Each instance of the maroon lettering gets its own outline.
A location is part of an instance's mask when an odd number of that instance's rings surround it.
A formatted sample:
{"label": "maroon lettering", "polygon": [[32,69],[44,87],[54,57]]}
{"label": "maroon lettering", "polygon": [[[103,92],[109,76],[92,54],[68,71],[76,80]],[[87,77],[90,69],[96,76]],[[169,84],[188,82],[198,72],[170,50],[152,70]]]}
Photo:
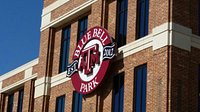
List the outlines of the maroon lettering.
{"label": "maroon lettering", "polygon": [[86,84],[82,83],[81,84],[80,88],[80,92],[85,92],[83,93],[88,92],[89,92],[93,90],[93,88],[94,88],[100,83],[96,81],[97,79],[97,77],[95,77],[92,81]]}
{"label": "maroon lettering", "polygon": [[78,68],[81,72],[82,71],[84,70],[84,74],[88,74],[87,75],[91,73],[92,72],[92,68],[96,65],[94,64],[99,64],[100,62],[100,54],[98,50],[99,48],[98,49],[98,44],[96,44],[94,45],[89,47],[85,49],[81,52],[81,55],[80,64]]}

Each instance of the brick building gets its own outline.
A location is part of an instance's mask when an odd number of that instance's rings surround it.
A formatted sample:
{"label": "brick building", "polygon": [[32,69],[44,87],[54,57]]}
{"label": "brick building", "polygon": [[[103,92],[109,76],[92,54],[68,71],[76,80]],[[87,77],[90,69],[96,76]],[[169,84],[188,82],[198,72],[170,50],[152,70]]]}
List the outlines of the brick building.
{"label": "brick building", "polygon": [[[38,58],[15,69],[1,76],[0,77],[0,112],[71,112],[124,112],[167,112],[199,112],[200,102],[199,92],[200,90],[199,84],[200,72],[200,53],[199,0],[106,0],[44,0],[44,4],[42,16],[41,32],[39,57]],[[69,63],[72,63],[72,56],[78,41],[84,34],[89,29],[96,26],[100,26],[106,29],[117,45],[117,52],[115,57],[111,62],[110,66],[102,83],[94,92],[86,95],[79,94],[73,87],[71,79],[66,77],[66,68]]]}

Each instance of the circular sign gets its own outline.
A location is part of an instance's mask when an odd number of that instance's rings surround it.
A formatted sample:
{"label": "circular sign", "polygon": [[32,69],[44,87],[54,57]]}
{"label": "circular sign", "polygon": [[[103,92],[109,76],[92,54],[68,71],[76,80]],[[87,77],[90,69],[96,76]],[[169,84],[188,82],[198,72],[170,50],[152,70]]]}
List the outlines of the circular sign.
{"label": "circular sign", "polygon": [[102,81],[105,75],[109,65],[110,61],[114,56],[114,43],[112,43],[112,39],[104,28],[100,27],[94,27],[87,31],[83,36],[78,43],[76,47],[72,58],[73,62],[72,64],[68,65],[67,70],[67,76],[72,78],[71,79],[74,87],[76,91],[82,94],[86,94],[90,93],[98,87],[98,86]]}

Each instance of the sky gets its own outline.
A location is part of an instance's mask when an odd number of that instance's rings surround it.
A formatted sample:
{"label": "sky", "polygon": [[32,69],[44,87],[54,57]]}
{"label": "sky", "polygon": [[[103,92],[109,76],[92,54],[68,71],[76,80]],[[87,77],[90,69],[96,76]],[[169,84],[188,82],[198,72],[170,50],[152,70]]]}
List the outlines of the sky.
{"label": "sky", "polygon": [[39,54],[40,31],[41,21],[41,16],[43,4],[43,0],[1,0],[0,7],[0,75],[2,75],[26,63],[37,58]]}

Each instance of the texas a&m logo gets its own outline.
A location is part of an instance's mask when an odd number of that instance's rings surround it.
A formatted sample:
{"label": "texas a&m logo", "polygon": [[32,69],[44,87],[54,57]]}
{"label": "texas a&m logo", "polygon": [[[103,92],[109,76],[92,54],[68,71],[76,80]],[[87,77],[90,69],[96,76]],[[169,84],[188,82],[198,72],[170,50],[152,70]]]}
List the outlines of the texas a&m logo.
{"label": "texas a&m logo", "polygon": [[105,75],[109,65],[110,61],[114,56],[115,55],[114,50],[114,42],[113,44],[112,39],[108,34],[108,33],[104,28],[100,27],[94,27],[86,32],[78,43],[78,44],[74,52],[73,57],[72,56],[73,61],[67,68],[67,77],[71,77],[73,85],[76,91],[82,94],[86,94],[90,93],[97,88],[97,87],[102,81]]}

